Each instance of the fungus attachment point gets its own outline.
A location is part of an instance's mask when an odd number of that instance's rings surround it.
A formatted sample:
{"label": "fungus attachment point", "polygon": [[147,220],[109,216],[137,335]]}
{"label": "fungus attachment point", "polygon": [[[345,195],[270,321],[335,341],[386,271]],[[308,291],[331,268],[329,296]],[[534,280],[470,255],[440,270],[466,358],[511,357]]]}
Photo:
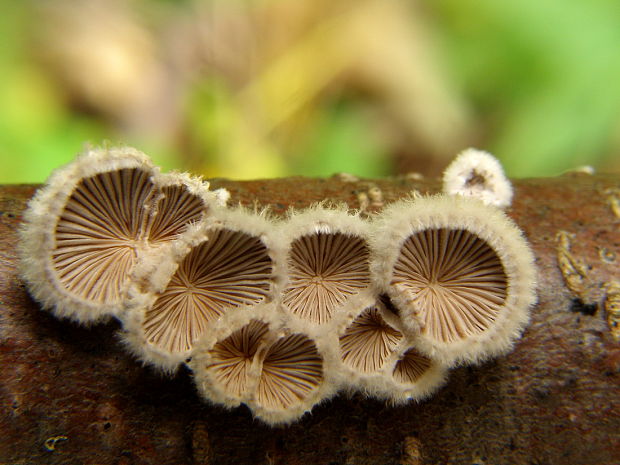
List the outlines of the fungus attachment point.
{"label": "fungus attachment point", "polygon": [[520,231],[500,210],[483,204],[476,200],[457,197],[438,196],[396,203],[385,211],[374,246],[377,256],[373,267],[380,286],[385,290],[397,308],[403,323],[415,340],[414,345],[422,352],[447,364],[463,361],[476,361],[508,351],[529,319],[529,308],[535,301],[535,271],[532,254]]}
{"label": "fungus attachment point", "polygon": [[499,161],[490,153],[471,148],[463,151],[455,158],[445,171],[443,177],[443,192],[450,195],[459,195],[476,198],[487,204],[502,208],[510,206],[513,194],[511,183],[506,177]]}
{"label": "fungus attachment point", "polygon": [[340,356],[343,363],[354,370],[361,373],[373,373],[381,370],[390,356],[395,351],[403,337],[401,332],[389,325],[381,315],[378,307],[372,307],[363,311],[346,329],[343,335],[339,338],[340,346]]}

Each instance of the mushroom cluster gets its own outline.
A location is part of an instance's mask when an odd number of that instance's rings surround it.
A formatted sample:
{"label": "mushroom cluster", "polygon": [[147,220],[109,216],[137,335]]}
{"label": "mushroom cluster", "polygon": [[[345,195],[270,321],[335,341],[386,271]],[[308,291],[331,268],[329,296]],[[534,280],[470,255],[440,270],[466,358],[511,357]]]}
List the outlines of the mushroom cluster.
{"label": "mushroom cluster", "polygon": [[[229,195],[225,190],[210,191],[208,183],[184,174],[160,172],[145,155],[131,148],[88,149],[73,162],[55,172],[30,201],[20,233],[21,272],[33,297],[57,316],[88,325],[113,317],[122,323],[121,337],[128,349],[143,362],[169,373],[184,364],[191,370],[199,392],[207,400],[230,407],[246,404],[257,418],[272,425],[293,422],[318,403],[341,391],[360,392],[396,403],[424,399],[445,382],[449,367],[482,361],[508,352],[526,325],[535,299],[534,258],[520,230],[497,206],[506,207],[512,191],[498,163],[479,168],[480,154],[470,149],[454,162],[472,172],[468,174],[451,166],[445,173],[446,187],[456,171],[466,184],[474,180],[478,187],[429,197],[414,196],[394,203],[367,219],[343,206],[315,205],[303,211],[292,211],[282,220],[265,213],[226,205]],[[494,191],[501,199],[493,201]]]}

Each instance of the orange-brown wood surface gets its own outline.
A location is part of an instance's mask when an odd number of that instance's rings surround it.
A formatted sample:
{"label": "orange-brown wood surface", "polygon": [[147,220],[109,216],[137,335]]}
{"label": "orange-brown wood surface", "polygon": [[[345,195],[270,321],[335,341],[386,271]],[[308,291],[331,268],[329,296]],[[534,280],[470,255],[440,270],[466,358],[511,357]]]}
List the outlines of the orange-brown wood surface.
{"label": "orange-brown wood surface", "polygon": [[[515,200],[508,212],[528,236],[536,255],[539,274],[539,303],[533,310],[532,322],[512,353],[479,366],[452,369],[448,383],[432,398],[420,404],[393,407],[361,395],[336,397],[288,427],[270,428],[253,419],[245,407],[229,411],[206,403],[197,396],[188,372],[183,371],[168,379],[145,367],[124,352],[116,336],[117,322],[88,328],[54,318],[30,298],[17,272],[17,232],[26,203],[36,188],[32,186],[0,186],[0,420],[0,464],[124,464],[194,464],[311,465],[530,464],[576,464],[617,465],[620,461],[620,340],[618,315],[620,272],[620,177],[578,174],[552,178],[515,181]],[[379,180],[356,180],[342,175],[327,179],[290,178],[277,180],[242,182],[212,180],[212,187],[227,187],[234,203],[269,205],[276,214],[320,200],[346,201],[352,209],[368,205],[369,213],[413,190],[436,192],[438,183],[404,177]]]}

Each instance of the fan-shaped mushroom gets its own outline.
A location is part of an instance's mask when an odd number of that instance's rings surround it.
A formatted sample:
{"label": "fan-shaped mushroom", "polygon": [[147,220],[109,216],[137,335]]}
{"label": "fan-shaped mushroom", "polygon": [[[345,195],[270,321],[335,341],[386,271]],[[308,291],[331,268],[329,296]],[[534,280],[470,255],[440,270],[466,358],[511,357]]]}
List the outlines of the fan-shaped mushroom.
{"label": "fan-shaped mushroom", "polygon": [[249,406],[257,417],[269,424],[284,424],[296,420],[318,403],[333,395],[338,387],[335,381],[335,374],[332,369],[334,355],[322,344],[323,340],[311,338],[304,334],[288,332],[272,342],[260,356],[261,368],[255,395],[249,400]]}
{"label": "fan-shaped mushroom", "polygon": [[232,312],[227,314],[198,342],[189,366],[194,374],[194,380],[202,396],[213,402],[217,402],[229,407],[234,407],[247,400],[256,392],[260,371],[260,361],[258,355],[263,354],[270,343],[277,339],[281,325],[277,320],[273,305],[267,304],[254,309],[250,312]]}
{"label": "fan-shaped mushroom", "polygon": [[346,329],[339,339],[340,355],[343,364],[355,371],[361,373],[376,373],[381,371],[390,357],[395,352],[403,338],[402,333],[386,322],[386,321],[377,305],[364,310]]}
{"label": "fan-shaped mushroom", "polygon": [[204,224],[158,253],[144,256],[135,274],[136,284],[131,288],[127,311],[122,316],[124,327],[124,338],[131,349],[142,359],[167,370],[173,369],[190,355],[196,341],[226,312],[236,308],[242,310],[272,300],[276,279],[274,275],[274,257],[276,246],[270,238],[271,228],[267,219],[242,210],[217,210],[211,219],[218,224]]}
{"label": "fan-shaped mushroom", "polygon": [[161,175],[145,155],[132,148],[89,149],[71,163],[56,171],[30,202],[24,214],[20,245],[23,273],[33,296],[58,316],[71,318],[81,323],[91,323],[119,313],[124,301],[131,273],[140,253],[159,244],[175,239],[190,224],[202,220],[212,205],[219,203],[218,195],[208,191],[208,184],[183,174]]}

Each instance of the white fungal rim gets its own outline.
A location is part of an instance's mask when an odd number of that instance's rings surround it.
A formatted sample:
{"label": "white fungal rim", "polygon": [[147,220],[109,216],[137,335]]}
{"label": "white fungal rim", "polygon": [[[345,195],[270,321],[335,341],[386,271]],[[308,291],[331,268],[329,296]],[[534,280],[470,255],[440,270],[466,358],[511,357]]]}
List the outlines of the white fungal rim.
{"label": "white fungal rim", "polygon": [[[177,240],[163,246],[155,253],[143,254],[134,272],[133,282],[128,291],[128,300],[124,311],[120,316],[124,330],[121,337],[131,352],[144,362],[168,372],[174,372],[181,363],[192,356],[196,342],[201,339],[208,327],[214,327],[221,315],[230,312],[243,312],[256,306],[274,301],[278,281],[278,265],[281,261],[277,238],[273,234],[270,221],[265,215],[254,214],[241,208],[231,210],[215,207],[205,221],[190,228]],[[219,307],[218,311],[210,308],[209,312],[221,312],[212,319],[201,323],[204,327],[200,334],[192,340],[186,350],[170,350],[150,341],[145,326],[150,311],[168,287],[186,258],[194,251],[202,247],[208,248],[221,230],[238,233],[261,245],[270,263],[269,277],[261,299],[255,302],[238,303],[234,305]]]}
{"label": "white fungal rim", "polygon": [[[21,273],[32,296],[59,318],[67,318],[83,324],[91,324],[107,320],[121,311],[123,301],[113,302],[96,302],[75,294],[66,288],[59,279],[53,262],[52,255],[56,247],[56,226],[70,197],[80,183],[85,179],[105,173],[126,169],[142,169],[151,179],[158,174],[158,168],[154,167],[149,158],[141,152],[129,147],[111,148],[88,148],[72,162],[54,171],[47,181],[45,186],[39,189],[30,201],[23,215],[23,222],[20,228],[19,253],[21,257]],[[148,205],[143,206],[148,210]]]}
{"label": "white fungal rim", "polygon": [[[372,268],[377,287],[388,295],[399,312],[405,326],[415,339],[415,347],[422,353],[448,366],[461,362],[477,362],[508,352],[529,321],[529,309],[536,301],[535,288],[536,274],[533,255],[522,233],[515,224],[498,209],[484,205],[478,200],[440,195],[396,202],[387,207],[374,224],[373,255]],[[493,324],[485,330],[462,339],[450,341],[439,340],[424,332],[418,316],[420,310],[413,301],[411,295],[393,285],[394,268],[406,239],[415,234],[432,229],[464,230],[483,241],[490,247],[501,263],[507,284],[505,297]]]}
{"label": "white fungal rim", "polygon": [[[344,207],[336,208],[327,208],[321,205],[315,205],[305,210],[291,213],[287,221],[282,223],[281,227],[284,235],[286,269],[284,273],[285,279],[280,297],[281,307],[289,316],[289,325],[294,330],[305,328],[309,333],[318,338],[340,331],[362,310],[373,303],[375,298],[370,271],[370,254],[369,231],[368,224],[356,214],[350,214]],[[344,295],[337,304],[331,306],[329,318],[322,323],[291,311],[288,294],[296,287],[298,293],[303,291],[303,284],[313,278],[305,270],[297,269],[299,276],[297,283],[291,275],[293,268],[290,257],[297,240],[314,235],[333,235],[339,243],[349,239],[354,240],[352,260],[357,260],[366,254],[366,265],[361,258],[359,263],[350,261],[344,262],[347,266],[358,267],[344,272],[357,273],[356,269],[361,268],[363,272],[359,285],[347,287],[355,289],[348,294],[339,290],[334,291]],[[343,273],[341,266],[335,275]],[[323,279],[320,275],[317,279]]]}

